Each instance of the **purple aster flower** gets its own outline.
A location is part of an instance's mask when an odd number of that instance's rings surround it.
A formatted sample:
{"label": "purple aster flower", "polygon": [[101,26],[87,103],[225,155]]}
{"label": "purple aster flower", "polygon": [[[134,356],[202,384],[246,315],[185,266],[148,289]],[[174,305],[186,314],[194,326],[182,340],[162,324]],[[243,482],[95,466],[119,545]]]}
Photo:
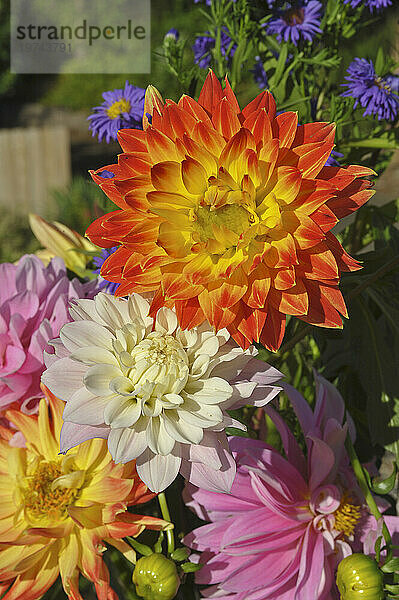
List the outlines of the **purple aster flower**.
{"label": "purple aster flower", "polygon": [[[114,247],[102,249],[100,256],[96,256],[93,258],[93,262],[96,268],[97,269],[92,269],[94,273],[100,274],[102,266],[106,259],[118,249],[118,245]],[[120,284],[119,283],[111,282],[100,277],[100,280],[98,286],[99,289],[105,291],[110,294],[115,295],[115,293]]]}
{"label": "purple aster flower", "polygon": [[357,8],[360,4],[368,8],[370,12],[373,12],[374,10],[379,11],[392,5],[392,0],[344,0],[344,4],[350,4],[352,8]]}
{"label": "purple aster flower", "polygon": [[385,79],[388,85],[390,86],[391,90],[397,94],[399,94],[399,76],[397,75],[388,75]]}
{"label": "purple aster flower", "polygon": [[296,46],[301,38],[307,41],[311,42],[316,34],[323,32],[320,28],[322,4],[317,0],[311,0],[308,2],[303,1],[296,4],[286,3],[284,9],[277,10],[275,16],[266,24],[266,30],[269,35],[276,34],[279,44],[283,41],[288,42],[290,39]]}
{"label": "purple aster flower", "polygon": [[330,155],[327,160],[325,164],[325,166],[331,166],[340,167],[340,163],[338,162],[337,158],[343,158],[344,155],[338,151],[332,150]]}
{"label": "purple aster flower", "polygon": [[91,121],[89,127],[93,136],[98,135],[99,142],[105,137],[107,143],[117,139],[117,133],[120,128],[133,128],[140,129],[144,110],[144,102],[145,90],[130,84],[126,81],[124,89],[117,89],[103,93],[104,102],[99,106],[93,108],[93,114],[87,118]]}
{"label": "purple aster flower", "polygon": [[381,77],[376,74],[373,63],[363,58],[355,58],[349,66],[347,70],[348,76],[345,77],[348,83],[342,84],[348,88],[342,95],[344,97],[351,97],[355,99],[354,108],[359,104],[365,109],[363,116],[372,115],[380,120],[382,119],[393,120],[397,117],[399,110],[399,97],[393,92],[387,79]]}
{"label": "purple aster flower", "polygon": [[262,61],[258,55],[255,58],[256,61],[253,68],[251,71],[253,74],[254,80],[258,85],[260,89],[268,88],[268,80],[267,75],[264,69]]}
{"label": "purple aster flower", "polygon": [[[215,38],[207,31],[204,36],[197,36],[192,47],[194,54],[194,62],[202,68],[209,68],[211,61],[211,51],[215,46]],[[227,28],[223,27],[221,30],[221,52],[222,56],[230,58],[234,55],[237,45],[233,44],[229,50],[232,41],[228,33]]]}

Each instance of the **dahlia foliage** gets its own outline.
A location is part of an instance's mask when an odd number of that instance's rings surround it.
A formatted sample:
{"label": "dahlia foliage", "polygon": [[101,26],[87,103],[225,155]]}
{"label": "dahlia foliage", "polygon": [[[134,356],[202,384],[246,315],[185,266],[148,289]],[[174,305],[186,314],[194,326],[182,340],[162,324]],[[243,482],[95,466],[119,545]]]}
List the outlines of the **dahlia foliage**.
{"label": "dahlia foliage", "polygon": [[154,89],[147,92],[143,131],[122,130],[118,136],[123,150],[116,164],[105,167],[116,176],[105,181],[94,171],[93,178],[119,209],[96,220],[86,231],[92,242],[102,247],[121,246],[104,262],[101,273],[104,278],[121,284],[116,292],[119,297],[134,292],[154,292],[151,315],[161,306],[174,307],[181,327],[185,329],[196,327],[206,320],[217,330],[225,328],[241,347],[247,348],[254,340],[275,351],[283,340],[287,315],[294,315],[311,324],[333,328],[342,328],[341,315],[348,315],[338,284],[341,272],[358,270],[360,264],[348,255],[331,231],[341,218],[354,212],[372,196],[366,177],[374,174],[370,168],[356,166],[341,168],[324,166],[334,146],[334,126],[327,123],[299,124],[296,112],[276,113],[276,104],[270,92],[264,90],[242,110],[227,80],[224,89],[211,71],[196,101],[185,95],[176,103],[168,100],[164,103]]}

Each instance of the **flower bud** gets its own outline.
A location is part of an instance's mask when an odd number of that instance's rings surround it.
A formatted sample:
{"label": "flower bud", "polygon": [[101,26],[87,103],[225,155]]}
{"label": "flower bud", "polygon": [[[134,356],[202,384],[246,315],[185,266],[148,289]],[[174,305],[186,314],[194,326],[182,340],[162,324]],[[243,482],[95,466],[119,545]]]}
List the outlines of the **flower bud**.
{"label": "flower bud", "polygon": [[150,555],[142,557],[137,562],[133,574],[133,582],[135,585],[137,595],[146,600],[172,600],[175,596],[179,587],[180,582],[175,563],[162,554],[158,553],[154,553]]}
{"label": "flower bud", "polygon": [[177,41],[179,38],[179,32],[176,28],[172,28],[165,34],[164,39],[165,40],[170,40]]}
{"label": "flower bud", "polygon": [[338,566],[337,575],[337,585],[341,596],[341,600],[384,600],[383,581],[383,576],[375,560],[368,556],[361,554],[353,554],[343,559]]}

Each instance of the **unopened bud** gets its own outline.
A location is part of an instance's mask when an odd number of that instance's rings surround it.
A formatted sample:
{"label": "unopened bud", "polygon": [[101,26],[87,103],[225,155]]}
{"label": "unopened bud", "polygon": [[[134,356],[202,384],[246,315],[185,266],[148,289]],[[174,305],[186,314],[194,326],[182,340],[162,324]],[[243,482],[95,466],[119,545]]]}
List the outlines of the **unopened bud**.
{"label": "unopened bud", "polygon": [[150,555],[142,557],[137,562],[133,574],[133,582],[135,585],[137,595],[146,600],[172,600],[175,596],[179,587],[180,582],[175,563],[162,554],[158,553],[154,553]]}
{"label": "unopened bud", "polygon": [[384,600],[383,581],[383,576],[376,562],[372,557],[361,554],[352,554],[341,561],[338,566],[336,582],[341,596],[341,600]]}

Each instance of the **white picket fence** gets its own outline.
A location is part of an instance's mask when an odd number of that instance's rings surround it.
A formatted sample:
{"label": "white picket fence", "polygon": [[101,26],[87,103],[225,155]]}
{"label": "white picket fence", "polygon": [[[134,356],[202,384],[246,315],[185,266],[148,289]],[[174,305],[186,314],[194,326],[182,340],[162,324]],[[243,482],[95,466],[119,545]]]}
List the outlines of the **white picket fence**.
{"label": "white picket fence", "polygon": [[55,188],[63,188],[69,184],[71,180],[70,138],[68,128],[61,126],[53,127],[36,127],[9,129],[0,129],[0,207],[15,213],[26,214],[30,212],[51,216],[52,212],[50,191]]}

